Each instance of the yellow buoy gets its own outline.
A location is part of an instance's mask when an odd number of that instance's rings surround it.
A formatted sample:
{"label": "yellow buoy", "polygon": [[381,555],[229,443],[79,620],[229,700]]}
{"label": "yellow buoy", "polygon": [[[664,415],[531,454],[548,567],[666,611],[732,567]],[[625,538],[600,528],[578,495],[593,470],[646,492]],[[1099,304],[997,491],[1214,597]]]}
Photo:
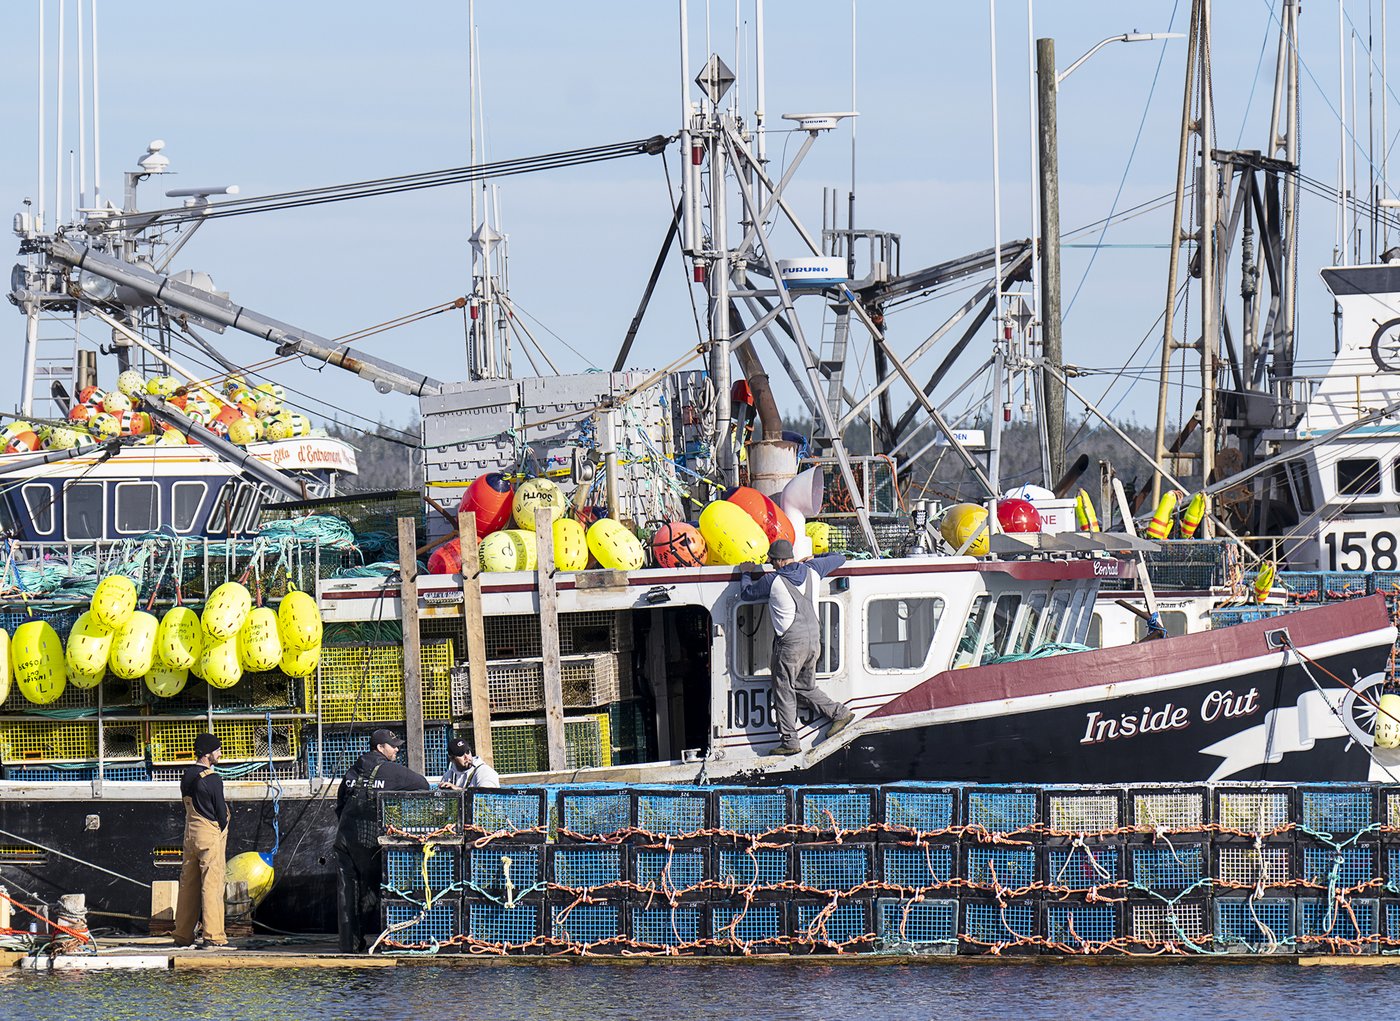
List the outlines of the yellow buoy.
{"label": "yellow buoy", "polygon": [[236,582],[226,582],[216,588],[207,600],[201,619],[203,630],[209,638],[220,640],[236,638],[252,608],[251,595],[243,585]]}
{"label": "yellow buoy", "polygon": [[319,645],[322,638],[322,618],[316,600],[307,593],[292,589],[283,599],[278,609],[278,626],[282,647],[297,650],[305,650]]}
{"label": "yellow buoy", "polygon": [[188,670],[197,663],[203,648],[204,638],[200,617],[192,608],[178,605],[166,612],[159,625],[156,637],[156,654],[158,662],[169,670]]}
{"label": "yellow buoy", "polygon": [[289,677],[298,678],[304,678],[313,675],[319,663],[322,647],[318,644],[307,649],[295,650],[284,647],[280,663],[280,670]]}
{"label": "yellow buoy", "polygon": [[252,672],[263,672],[277,668],[282,656],[282,648],[278,628],[277,614],[269,607],[257,607],[249,613],[238,636],[239,659],[243,669]]}
{"label": "yellow buoy", "polygon": [[202,654],[199,669],[200,675],[210,686],[223,689],[232,687],[238,683],[242,676],[242,669],[238,653],[238,641],[236,636],[224,639],[212,639],[206,642]]}
{"label": "yellow buoy", "polygon": [[1276,568],[1272,562],[1263,562],[1252,586],[1253,599],[1255,603],[1263,603],[1267,598],[1272,588],[1276,573]]}
{"label": "yellow buoy", "polygon": [[1169,491],[1162,496],[1148,525],[1145,533],[1148,538],[1159,540],[1165,539],[1170,533],[1172,527],[1173,515],[1179,500],[1179,494],[1175,491]]}
{"label": "yellow buoy", "polygon": [[122,679],[133,680],[144,677],[151,669],[155,661],[156,634],[160,623],[154,615],[143,611],[133,613],[127,623],[113,635],[111,649],[108,662],[113,673]]}
{"label": "yellow buoy", "polygon": [[597,521],[588,528],[586,535],[589,550],[602,568],[618,570],[636,570],[643,567],[645,555],[643,546],[638,538],[618,521],[604,518]]}
{"label": "yellow buoy", "polygon": [[67,684],[66,667],[62,642],[53,627],[46,621],[28,621],[17,628],[10,643],[11,662],[14,681],[21,693],[32,703],[39,705],[49,704],[62,696]]}
{"label": "yellow buoy", "polygon": [[517,571],[531,571],[535,569],[537,556],[534,533],[518,529],[506,529],[492,533],[482,540],[480,547],[480,559],[482,570],[490,572]]}
{"label": "yellow buoy", "polygon": [[981,529],[981,533],[965,552],[966,555],[983,556],[989,552],[989,530],[982,527],[987,520],[987,509],[979,504],[961,503],[949,507],[945,512],[939,526],[940,533],[955,551],[959,550]]}
{"label": "yellow buoy", "polygon": [[9,649],[10,645],[10,637],[7,631],[0,629],[0,705],[4,704],[9,694],[11,686],[11,666]]}
{"label": "yellow buoy", "polygon": [[1378,711],[1374,728],[1374,745],[1379,748],[1393,749],[1400,748],[1400,694],[1389,693],[1381,696],[1378,703]]}
{"label": "yellow buoy", "polygon": [[104,663],[102,670],[90,673],[76,670],[69,664],[66,669],[67,684],[78,689],[92,689],[98,686],[106,676],[106,667]]}
{"label": "yellow buoy", "polygon": [[1183,537],[1189,539],[1194,537],[1199,526],[1205,515],[1207,507],[1206,497],[1203,492],[1198,492],[1192,498],[1183,512],[1181,520],[1181,532]]}
{"label": "yellow buoy", "polygon": [[585,529],[581,523],[572,519],[562,518],[552,522],[555,566],[561,571],[578,571],[586,568],[589,553]]}
{"label": "yellow buoy", "polygon": [[1082,488],[1078,490],[1075,502],[1075,517],[1077,530],[1095,532],[1100,530],[1094,504],[1086,491]]}
{"label": "yellow buoy", "polygon": [[525,481],[518,487],[514,495],[512,512],[515,523],[521,529],[531,531],[535,529],[536,510],[543,509],[549,510],[551,522],[560,519],[565,512],[567,504],[563,493],[554,482],[546,478],[533,478]]}
{"label": "yellow buoy", "polygon": [[138,594],[135,582],[123,575],[109,575],[99,582],[92,598],[90,608],[99,624],[114,632],[124,626],[136,609]]}
{"label": "yellow buoy", "polygon": [[[113,641],[113,632],[100,623],[93,612],[89,610],[80,615],[70,631],[67,643],[65,656],[70,683],[75,683],[74,674],[86,677],[96,675],[99,680],[105,673]],[[91,685],[78,684],[79,687],[90,687]]]}
{"label": "yellow buoy", "polygon": [[253,905],[257,906],[272,889],[275,877],[271,855],[263,853],[250,851],[235,856],[227,862],[225,873],[226,882],[246,882],[248,895]]}
{"label": "yellow buoy", "polygon": [[767,535],[754,519],[738,505],[724,500],[716,500],[702,510],[699,520],[699,527],[707,547],[707,560],[723,565],[735,565],[748,562],[761,563],[767,560],[769,544]]}
{"label": "yellow buoy", "polygon": [[189,673],[188,669],[173,669],[157,663],[149,673],[145,675],[144,682],[146,688],[158,697],[169,698],[179,694],[187,684]]}

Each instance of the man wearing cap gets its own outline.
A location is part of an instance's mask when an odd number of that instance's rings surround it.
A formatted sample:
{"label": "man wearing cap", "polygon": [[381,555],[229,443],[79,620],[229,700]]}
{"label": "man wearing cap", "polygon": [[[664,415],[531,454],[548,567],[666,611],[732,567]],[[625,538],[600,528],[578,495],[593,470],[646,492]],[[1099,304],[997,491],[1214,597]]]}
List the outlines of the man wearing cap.
{"label": "man wearing cap", "polygon": [[[181,790],[185,813],[182,872],[179,884],[174,938],[177,945],[201,949],[228,947],[224,924],[225,898],[225,862],[227,835],[231,814],[224,799],[223,782],[214,768],[221,755],[221,739],[209,733],[200,733],[194,739],[195,764],[187,767],[181,778]],[[196,942],[194,932],[197,921],[202,923],[202,937]]]}
{"label": "man wearing cap", "polygon": [[439,783],[440,787],[445,789],[500,788],[500,779],[498,774],[489,764],[475,756],[468,741],[462,738],[453,738],[448,744],[449,764]]}
{"label": "man wearing cap", "polygon": [[776,755],[795,755],[801,752],[798,734],[797,704],[799,699],[833,721],[826,736],[836,735],[853,721],[852,712],[817,689],[814,670],[820,653],[820,626],[816,605],[821,580],[845,564],[845,557],[836,552],[796,562],[792,543],[781,538],[770,545],[769,560],[775,571],[766,575],[758,565],[750,562],[742,566],[741,599],[747,602],[767,601],[775,635],[771,658],[774,701],[781,744],[770,753]]}
{"label": "man wearing cap", "polygon": [[370,747],[348,770],[338,789],[336,810],[339,820],[334,846],[337,860],[338,888],[338,927],[340,950],[346,953],[362,953],[366,948],[366,935],[381,930],[379,915],[382,854],[378,841],[379,832],[375,794],[385,791],[429,790],[426,778],[395,760],[404,741],[389,729],[378,729],[370,736]]}

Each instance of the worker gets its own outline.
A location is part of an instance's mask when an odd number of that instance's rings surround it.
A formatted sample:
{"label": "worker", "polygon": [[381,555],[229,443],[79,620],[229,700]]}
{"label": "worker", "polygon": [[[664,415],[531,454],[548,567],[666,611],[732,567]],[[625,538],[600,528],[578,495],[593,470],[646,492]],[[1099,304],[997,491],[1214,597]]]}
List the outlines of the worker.
{"label": "worker", "polygon": [[[221,740],[213,734],[199,733],[194,740],[196,762],[185,769],[180,783],[185,815],[182,870],[179,884],[174,938],[177,945],[199,949],[229,947],[224,927],[226,843],[231,814],[224,797],[223,781],[214,768],[221,756]],[[194,934],[197,921],[201,923],[202,935],[197,941]]]}
{"label": "worker", "polygon": [[449,765],[438,786],[444,789],[500,788],[499,774],[483,760],[475,756],[469,742],[462,738],[453,738],[448,744]]}
{"label": "worker", "polygon": [[787,756],[799,754],[797,704],[799,700],[832,720],[826,736],[830,738],[847,727],[854,718],[851,711],[822,692],[816,687],[815,670],[820,651],[821,631],[815,602],[821,580],[845,564],[845,557],[835,552],[796,562],[792,543],[780,538],[770,545],[769,561],[775,570],[766,575],[757,564],[747,563],[742,567],[741,599],[747,602],[767,600],[775,636],[771,657],[773,696],[781,742],[770,754]]}
{"label": "worker", "polygon": [[334,845],[337,862],[338,894],[338,929],[340,950],[346,953],[362,953],[366,948],[366,935],[381,929],[379,915],[382,853],[378,843],[379,831],[376,795],[381,792],[427,790],[431,787],[425,777],[395,760],[404,742],[390,729],[378,729],[370,736],[370,747],[348,770],[338,789],[336,811],[339,820]]}

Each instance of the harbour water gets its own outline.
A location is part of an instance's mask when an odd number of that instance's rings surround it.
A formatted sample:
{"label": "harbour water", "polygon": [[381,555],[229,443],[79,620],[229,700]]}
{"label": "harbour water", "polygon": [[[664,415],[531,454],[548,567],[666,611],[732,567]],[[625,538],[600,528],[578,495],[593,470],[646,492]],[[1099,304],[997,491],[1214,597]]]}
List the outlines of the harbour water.
{"label": "harbour water", "polygon": [[38,974],[7,970],[0,974],[0,1019],[174,1021],[215,1018],[221,1021],[254,1021],[293,1014],[301,1021],[371,1016],[376,1019],[461,1018],[470,1021],[573,1021],[681,1018],[756,1021],[863,1019],[895,1021],[1072,1018],[1078,1021],[1188,1018],[1194,1020],[1291,1017],[1347,1004],[1385,1003],[1396,977],[1389,967],[1300,967],[1281,964],[1195,962],[1115,964],[1010,961],[979,964],[800,965],[785,963],[586,963],[356,969],[250,969],[149,973]]}

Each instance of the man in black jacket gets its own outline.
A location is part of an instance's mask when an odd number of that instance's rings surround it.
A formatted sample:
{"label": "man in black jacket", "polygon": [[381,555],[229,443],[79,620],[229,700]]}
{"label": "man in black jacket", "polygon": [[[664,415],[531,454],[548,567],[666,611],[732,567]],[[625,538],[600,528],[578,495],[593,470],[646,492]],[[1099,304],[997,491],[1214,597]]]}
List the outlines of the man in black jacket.
{"label": "man in black jacket", "polygon": [[346,953],[362,953],[366,948],[366,935],[380,929],[379,915],[382,855],[378,842],[378,824],[375,795],[384,791],[429,790],[426,778],[395,760],[404,742],[390,730],[380,728],[371,735],[370,750],[361,755],[342,780],[337,796],[337,813],[339,820],[335,841],[338,879],[338,927],[340,950]]}

